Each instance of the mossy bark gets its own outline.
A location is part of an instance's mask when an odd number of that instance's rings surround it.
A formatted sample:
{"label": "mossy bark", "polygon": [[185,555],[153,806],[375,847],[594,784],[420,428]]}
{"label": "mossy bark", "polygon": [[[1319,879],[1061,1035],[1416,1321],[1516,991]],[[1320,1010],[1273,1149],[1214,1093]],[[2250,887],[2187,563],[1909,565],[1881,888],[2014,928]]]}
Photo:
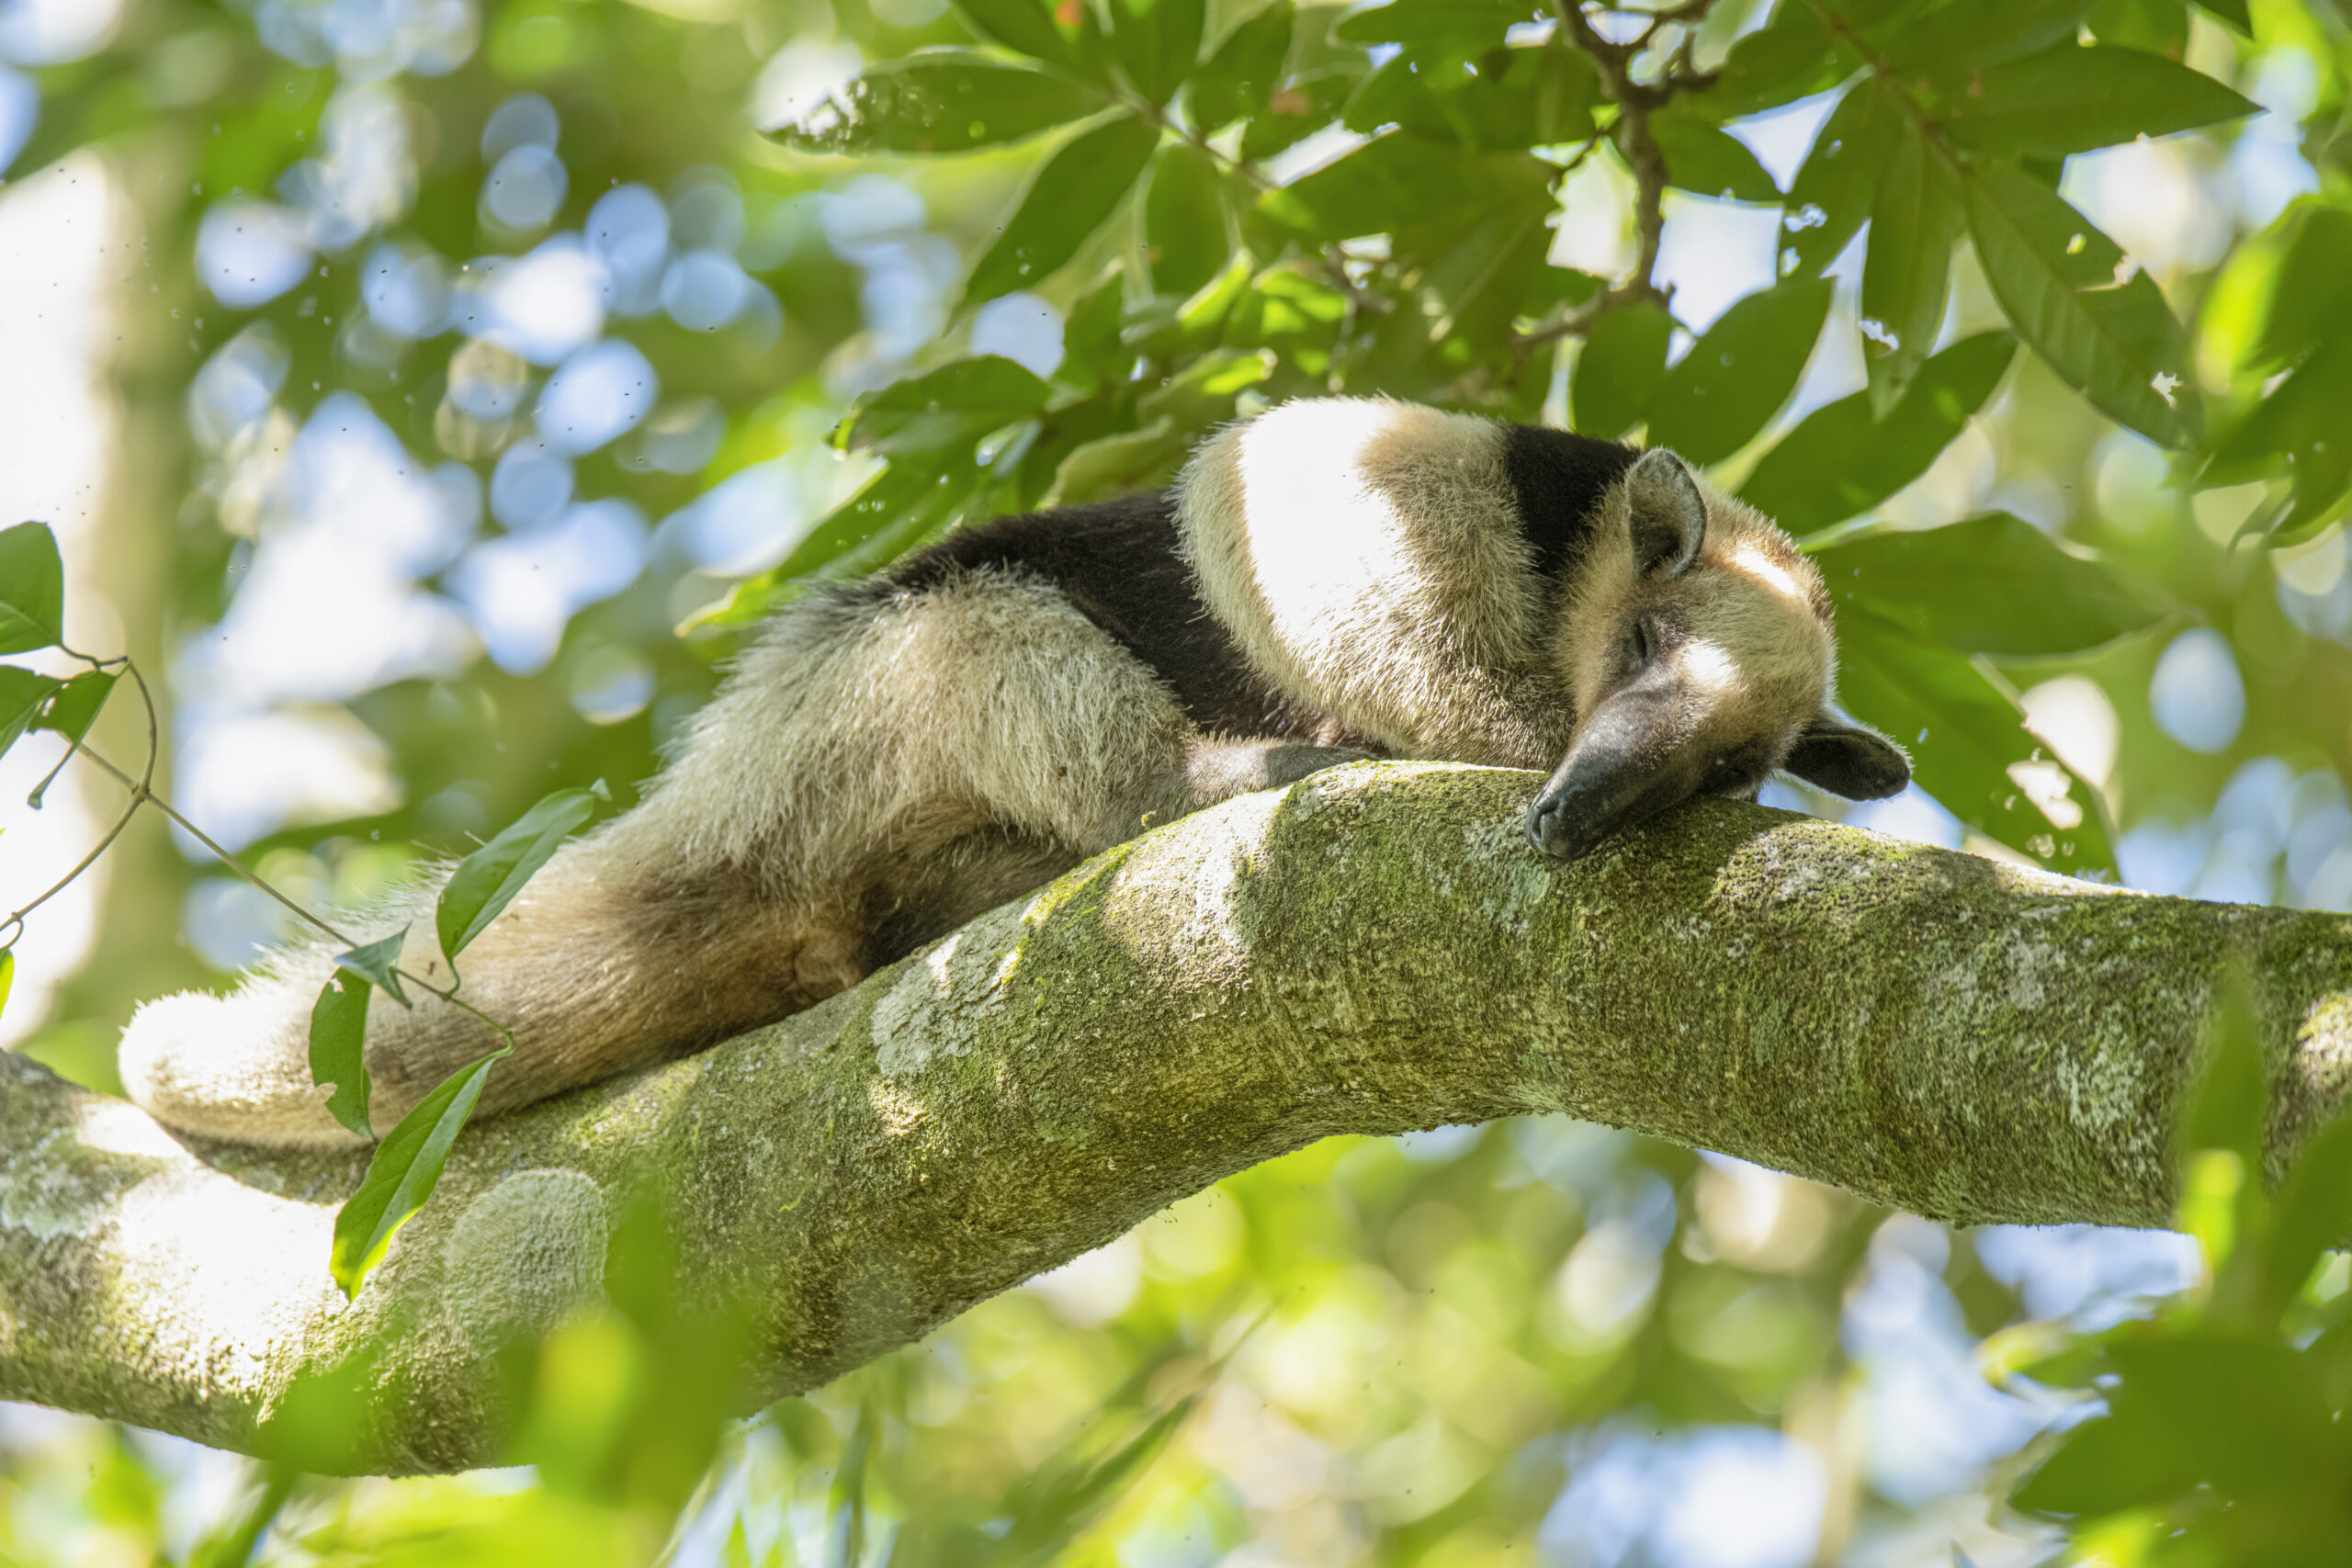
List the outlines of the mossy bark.
{"label": "mossy bark", "polygon": [[804,1389],[876,1357],[1225,1175],[1321,1137],[1557,1111],[1734,1154],[1947,1221],[2159,1223],[2169,1213],[2170,1140],[2211,996],[2233,970],[2248,975],[2274,1057],[2274,1160],[2344,1100],[2352,1066],[2352,920],[2123,894],[1756,807],[1708,803],[1562,866],[1531,853],[1518,826],[1534,776],[1498,769],[1364,763],[1191,817],[1106,854],[819,1008],[696,1056],[469,1130],[438,1192],[347,1312],[325,1271],[332,1219],[363,1160],[182,1145],[126,1104],[81,1093],[21,1063],[0,1064],[0,1394],[116,1416],[230,1448],[254,1448],[297,1378],[364,1356],[378,1425],[368,1468],[438,1471],[500,1459],[498,1349],[600,1291],[609,1235],[625,1203],[650,1199],[671,1230],[682,1305],[749,1314],[748,1400]]}

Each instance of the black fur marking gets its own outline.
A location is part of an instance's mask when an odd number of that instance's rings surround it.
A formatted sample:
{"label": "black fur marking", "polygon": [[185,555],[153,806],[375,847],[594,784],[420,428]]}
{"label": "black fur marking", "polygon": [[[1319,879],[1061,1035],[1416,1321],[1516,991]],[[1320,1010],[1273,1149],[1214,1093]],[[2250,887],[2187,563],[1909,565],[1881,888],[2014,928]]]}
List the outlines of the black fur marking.
{"label": "black fur marking", "polygon": [[1539,575],[1548,580],[1563,576],[1579,558],[1592,533],[1595,513],[1603,495],[1640,455],[1631,446],[1554,429],[1517,424],[1505,426],[1505,466]]}
{"label": "black fur marking", "polygon": [[1004,517],[955,533],[888,569],[877,581],[898,591],[922,592],[962,571],[984,569],[1017,570],[1056,586],[1080,611],[1147,666],[1168,686],[1192,722],[1204,731],[1243,736],[1313,736],[1316,716],[1300,713],[1250,667],[1237,645],[1200,599],[1192,570],[1179,556],[1176,508],[1170,492],[1159,491],[1096,503]]}

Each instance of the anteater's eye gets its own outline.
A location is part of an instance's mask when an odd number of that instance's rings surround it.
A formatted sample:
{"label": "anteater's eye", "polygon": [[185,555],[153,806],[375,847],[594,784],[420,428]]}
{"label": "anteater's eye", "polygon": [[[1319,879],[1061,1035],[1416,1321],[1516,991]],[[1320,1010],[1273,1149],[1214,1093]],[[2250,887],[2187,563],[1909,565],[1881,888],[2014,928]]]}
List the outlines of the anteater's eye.
{"label": "anteater's eye", "polygon": [[1623,658],[1628,671],[1637,671],[1647,667],[1655,658],[1656,647],[1653,631],[1645,618],[1637,618],[1629,625],[1625,634]]}

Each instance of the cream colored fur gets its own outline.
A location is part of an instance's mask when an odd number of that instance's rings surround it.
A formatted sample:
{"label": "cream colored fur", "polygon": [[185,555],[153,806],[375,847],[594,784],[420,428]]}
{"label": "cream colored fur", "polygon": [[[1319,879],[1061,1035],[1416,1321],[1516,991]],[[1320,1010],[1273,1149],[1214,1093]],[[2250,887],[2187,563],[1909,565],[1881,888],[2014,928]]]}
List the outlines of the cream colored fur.
{"label": "cream colored fur", "polygon": [[[817,600],[783,614],[702,714],[677,760],[636,809],[557,855],[461,960],[467,998],[517,1031],[518,1056],[492,1071],[481,1102],[487,1111],[526,1102],[663,1054],[695,1048],[853,985],[869,966],[865,940],[876,900],[930,899],[942,931],[1137,830],[1146,813],[1175,814],[1272,781],[1246,746],[1220,764],[1154,677],[1048,586],[986,571],[941,589],[882,602]],[[141,1010],[123,1039],[120,1070],[132,1098],[163,1121],[191,1133],[268,1143],[351,1143],[326,1113],[307,1070],[307,1015],[331,964],[323,948],[282,955],[232,997],[170,997]],[[379,996],[372,1007],[368,1051],[377,1128],[384,1131],[442,1077],[495,1046],[491,1032],[456,1008],[427,998],[407,1012]],[[370,940],[413,919],[404,964],[446,983],[432,937],[430,886],[353,933]]]}
{"label": "cream colored fur", "polygon": [[1784,761],[1801,731],[1834,700],[1835,649],[1826,598],[1817,570],[1780,529],[1748,506],[1699,486],[1707,518],[1703,541],[1690,566],[1670,577],[1638,572],[1631,525],[1638,498],[1623,483],[1605,497],[1583,570],[1561,606],[1551,646],[1555,671],[1581,713],[1593,710],[1611,671],[1611,653],[1626,625],[1645,610],[1674,615],[1691,634],[1669,652],[1688,687],[1706,699],[1702,740],[1722,744],[1758,736],[1770,742],[1775,767]]}
{"label": "cream colored fur", "polygon": [[1190,463],[1178,482],[1183,544],[1209,608],[1235,635],[1248,658],[1276,685],[1400,755],[1549,768],[1566,741],[1572,712],[1540,658],[1542,603],[1504,467],[1503,429],[1490,421],[1386,400],[1332,398],[1289,402],[1220,433]]}

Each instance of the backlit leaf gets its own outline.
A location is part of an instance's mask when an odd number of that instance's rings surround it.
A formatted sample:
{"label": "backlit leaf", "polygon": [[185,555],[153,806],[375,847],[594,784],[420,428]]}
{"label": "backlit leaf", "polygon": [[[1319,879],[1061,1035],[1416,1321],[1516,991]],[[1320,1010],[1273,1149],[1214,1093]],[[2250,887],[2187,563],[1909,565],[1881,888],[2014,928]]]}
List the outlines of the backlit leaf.
{"label": "backlit leaf", "polygon": [[[1930,644],[1854,605],[1838,618],[1839,700],[1854,716],[1885,731],[1910,751],[1916,783],[1966,826],[2058,872],[2113,876],[2113,863],[2100,803],[2086,784],[2048,757],[2043,743],[2025,729],[2018,705],[1969,656]],[[2052,810],[2044,812],[2013,768],[2048,786]]]}
{"label": "backlit leaf", "polygon": [[1196,127],[1206,133],[1245,116],[1255,116],[1264,107],[1289,54],[1294,27],[1294,0],[1273,0],[1233,28],[1191,79],[1184,102]]}
{"label": "backlit leaf", "polygon": [[2099,44],[2122,46],[2178,59],[2185,53],[2189,30],[2187,0],[2099,0],[2086,21],[2090,32]]}
{"label": "backlit leaf", "polygon": [[330,1266],[333,1276],[348,1299],[356,1296],[366,1278],[382,1260],[395,1235],[424,1204],[443,1174],[450,1148],[478,1102],[486,1076],[493,1065],[511,1051],[511,1046],[485,1056],[449,1077],[434,1089],[379,1143],[360,1187],[336,1213]]}
{"label": "backlit leaf", "polygon": [[2195,0],[2200,8],[2223,20],[2242,36],[2250,38],[2254,32],[2246,0]]}
{"label": "backlit leaf", "polygon": [[1932,349],[1945,312],[1952,247],[1965,221],[1953,184],[1939,157],[1922,135],[1905,127],[1880,183],[1872,209],[1860,299],[1864,359],[1872,409],[1883,418],[1900,400]]}
{"label": "backlit leaf", "polygon": [[2345,439],[2345,412],[2352,393],[2352,339],[2337,338],[2329,341],[2281,380],[2222,438],[2199,479],[2205,485],[2243,482],[2284,472],[2294,478],[2294,504],[2272,525],[2278,530],[2296,530],[2308,522],[2325,517],[2352,485],[2352,442]]}
{"label": "backlit leaf", "polygon": [[2202,73],[2157,55],[2120,47],[2079,47],[2070,44],[1987,68],[1942,110],[1945,134],[1955,145],[1997,154],[2058,156],[2131,141],[2140,135],[2159,136],[2256,113],[2259,107]]}
{"label": "backlit leaf", "polygon": [[1827,28],[1819,13],[1807,5],[1776,4],[1766,25],[1742,35],[1732,47],[1711,88],[1690,98],[1693,109],[1719,121],[1755,114],[1833,87],[1851,74],[1859,63],[1849,45]]}
{"label": "backlit leaf", "polygon": [[2100,558],[2064,547],[2032,525],[2007,513],[1996,513],[1926,530],[1862,533],[1821,548],[1814,558],[1840,609],[1850,604],[1944,648],[2008,657],[2048,656],[2087,649],[2155,623],[2169,607],[2120,580]]}
{"label": "backlit leaf", "polygon": [[1872,30],[1883,58],[1896,68],[1945,81],[1959,81],[1979,68],[2074,39],[2095,0],[1957,0],[1906,17],[1900,15]]}
{"label": "backlit leaf", "polygon": [[313,1006],[309,1027],[308,1061],[313,1084],[334,1086],[325,1106],[340,1124],[362,1137],[373,1137],[368,1119],[369,1080],[363,1063],[367,1017],[374,987],[356,975],[339,974],[328,980]]}
{"label": "backlit leaf", "polygon": [[403,925],[398,932],[334,955],[334,962],[337,968],[360,978],[375,987],[385,991],[403,1007],[412,1006],[405,995],[396,968],[410,927]]}
{"label": "backlit leaf", "polygon": [[1084,133],[1058,151],[1038,174],[998,239],[975,266],[966,290],[967,304],[987,300],[1014,289],[1038,286],[1073,256],[1089,237],[1114,215],[1139,177],[1159,140],[1159,129],[1141,119],[1123,115]]}
{"label": "backlit leaf", "polygon": [[2153,279],[2134,269],[2120,283],[2120,248],[2049,188],[2023,173],[1996,164],[1972,168],[1962,178],[1970,234],[1992,290],[2019,333],[2063,379],[2119,422],[2166,446],[2186,446],[2200,426],[2200,412],[2189,368],[2185,336]]}
{"label": "backlit leaf", "polygon": [[2352,319],[2352,266],[2346,265],[2346,258],[2352,255],[2352,209],[2307,202],[2292,209],[2284,220],[2273,273],[2263,292],[2259,325],[2243,358],[2246,368],[2268,370],[2282,367],[2313,349],[2339,341]]}
{"label": "backlit leaf", "polygon": [[1244,159],[1254,162],[1269,158],[1332,122],[1363,79],[1363,67],[1351,63],[1303,73],[1272,92],[1264,108],[1249,118],[1242,134],[1241,152]]}
{"label": "backlit leaf", "polygon": [[1692,463],[1708,464],[1727,457],[1754,437],[1793,392],[1820,333],[1834,288],[1830,279],[1799,277],[1747,296],[1731,305],[1668,371],[1649,401],[1647,412],[1649,444],[1670,446]]}
{"label": "backlit leaf", "polygon": [[956,6],[979,33],[1017,51],[1048,62],[1068,65],[1078,62],[1069,39],[1057,26],[1050,12],[1053,0],[956,0]]}
{"label": "backlit leaf", "polygon": [[62,635],[62,568],[53,535],[45,524],[28,522],[0,531],[0,656],[53,646]]}
{"label": "backlit leaf", "polygon": [[1869,217],[1881,182],[1904,128],[1887,92],[1867,81],[1848,92],[1823,123],[1788,189],[1782,224],[1781,271],[1817,274],[1836,260]]}
{"label": "backlit leaf", "polygon": [[1164,146],[1155,160],[1145,204],[1147,254],[1154,288],[1160,292],[1188,295],[1219,273],[1233,254],[1223,175],[1211,156],[1183,142]]}
{"label": "backlit leaf", "polygon": [[982,355],[952,361],[930,372],[895,382],[862,400],[835,431],[835,443],[845,447],[872,448],[893,455],[953,447],[1043,408],[1052,394],[1048,384],[1023,366],[1000,355]]}
{"label": "backlit leaf", "polygon": [[1652,116],[1649,128],[1666,161],[1669,184],[1698,195],[1754,203],[1778,203],[1782,192],[1746,143],[1703,119],[1668,109]]}
{"label": "backlit leaf", "polygon": [[603,791],[601,780],[594,789],[562,789],[542,798],[514,822],[463,859],[445,885],[436,902],[435,925],[440,945],[455,974],[458,955],[489,926],[571,835],[592,818]]}
{"label": "backlit leaf", "polygon": [[1504,46],[1510,28],[1533,19],[1533,8],[1516,0],[1389,0],[1388,4],[1353,13],[1335,26],[1332,36],[1344,42],[1371,45],[1393,44],[1416,56],[1466,58]]}
{"label": "backlit leaf", "polygon": [[86,734],[119,678],[118,672],[109,671],[91,671],[69,679],[51,699],[37,722],[37,728],[61,734],[70,742],[77,742]]}
{"label": "backlit leaf", "polygon": [[5,1012],[6,1002],[12,987],[16,964],[13,953],[13,948],[0,950],[0,1012]]}
{"label": "backlit leaf", "polygon": [[1111,50],[1130,84],[1153,104],[1165,104],[1194,68],[1202,40],[1204,19],[1204,0],[1103,0],[1111,26]]}
{"label": "backlit leaf", "polygon": [[1645,300],[1604,314],[1589,330],[1572,373],[1570,391],[1572,423],[1582,434],[1602,438],[1618,437],[1640,422],[1648,401],[1665,375],[1665,361],[1673,327],[1667,311]]}
{"label": "backlit leaf", "polygon": [[2015,356],[2016,338],[2003,330],[1970,336],[1930,356],[1900,402],[1883,420],[1874,420],[1867,389],[1817,408],[1767,452],[1741,488],[1741,497],[1798,535],[1865,513],[1919,477],[1991,396]]}
{"label": "backlit leaf", "polygon": [[4,752],[36,724],[52,695],[62,691],[62,682],[14,665],[0,665],[0,752]]}
{"label": "backlit leaf", "polygon": [[1102,90],[1060,75],[963,51],[943,50],[875,65],[840,93],[812,107],[796,120],[772,129],[768,133],[798,149],[831,153],[952,152],[1018,141],[1102,110],[1110,102]]}
{"label": "backlit leaf", "polygon": [[2278,1215],[2266,1266],[2270,1309],[2275,1312],[2301,1291],[2328,1248],[2340,1247],[2352,1234],[2352,1118],[2339,1117],[2297,1154],[2295,1162],[2278,1193]]}

